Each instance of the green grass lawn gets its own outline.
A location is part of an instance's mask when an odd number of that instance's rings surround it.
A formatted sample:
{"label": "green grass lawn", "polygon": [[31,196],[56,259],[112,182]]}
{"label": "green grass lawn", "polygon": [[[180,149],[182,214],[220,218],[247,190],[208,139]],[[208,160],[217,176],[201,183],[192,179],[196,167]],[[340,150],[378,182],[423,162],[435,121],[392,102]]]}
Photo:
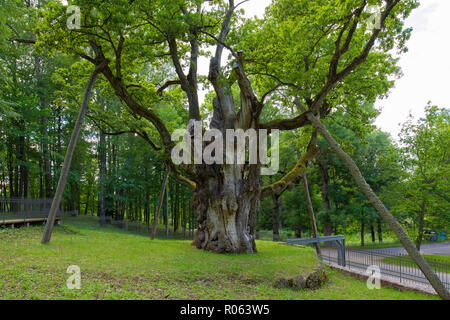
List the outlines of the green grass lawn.
{"label": "green grass lawn", "polygon": [[[450,256],[442,255],[422,255],[427,260],[431,267],[437,271],[443,272],[450,273]],[[385,263],[397,265],[405,265],[405,266],[418,268],[416,264],[413,261],[410,256],[406,255],[400,258],[398,257],[390,257],[380,260]]]}
{"label": "green grass lawn", "polygon": [[[305,274],[316,268],[318,262],[313,249],[294,247],[283,244],[264,241],[257,241],[258,253],[253,255],[222,255],[198,250],[187,241],[169,240],[158,240],[152,241],[147,237],[104,229],[75,226],[56,227],[51,243],[47,245],[40,244],[43,227],[35,227],[10,229],[0,228],[0,299],[438,299],[437,297],[410,292],[402,292],[394,289],[368,290],[364,281],[359,281],[334,271],[330,271],[330,280],[323,288],[313,291],[308,290],[296,291],[288,289],[276,289],[273,285],[277,277],[290,277],[300,274]],[[78,265],[81,269],[82,290],[68,290],[65,284],[69,276],[66,272],[69,265]]]}

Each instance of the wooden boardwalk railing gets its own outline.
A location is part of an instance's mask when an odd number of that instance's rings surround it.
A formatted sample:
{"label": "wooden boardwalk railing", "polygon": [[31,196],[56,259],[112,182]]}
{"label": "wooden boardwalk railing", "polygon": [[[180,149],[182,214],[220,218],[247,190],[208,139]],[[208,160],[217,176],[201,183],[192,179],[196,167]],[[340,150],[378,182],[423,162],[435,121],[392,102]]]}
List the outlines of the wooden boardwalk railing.
{"label": "wooden boardwalk railing", "polygon": [[[52,199],[34,199],[12,198],[0,198],[0,225],[6,225],[27,224],[33,223],[46,222],[48,214],[52,201]],[[57,221],[60,221],[63,213],[60,209],[57,214]]]}

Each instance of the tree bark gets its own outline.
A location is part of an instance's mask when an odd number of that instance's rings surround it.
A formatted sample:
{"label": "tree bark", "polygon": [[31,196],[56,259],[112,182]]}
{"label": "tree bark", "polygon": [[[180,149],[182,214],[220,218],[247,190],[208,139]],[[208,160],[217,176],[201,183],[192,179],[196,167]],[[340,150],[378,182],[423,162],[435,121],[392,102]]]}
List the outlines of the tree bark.
{"label": "tree bark", "polygon": [[86,88],[82,104],[69,145],[67,150],[58,185],[48,216],[42,240],[42,243],[47,243],[50,241],[56,216],[58,209],[59,208],[70,168],[72,158],[81,129],[85,114],[86,114],[88,107],[90,95],[96,78],[98,73],[106,66],[107,62],[105,59],[101,64],[96,66],[91,76]]}
{"label": "tree bark", "polygon": [[197,220],[198,228],[195,233],[193,243],[197,248],[222,253],[256,253],[256,248],[254,236],[256,225],[256,216],[259,209],[261,185],[258,166],[251,166],[248,176],[244,178],[244,172],[241,165],[224,165],[218,170],[219,178],[207,180],[209,184],[197,183],[198,187],[194,194],[193,205],[197,212],[198,217]]}
{"label": "tree bark", "polygon": [[413,243],[397,220],[392,215],[373,191],[362,175],[359,169],[353,160],[338,144],[318,118],[315,117],[312,113],[308,113],[307,117],[326,140],[330,146],[343,161],[347,166],[359,187],[380,215],[394,232],[412,259],[419,267],[430,283],[442,299],[446,300],[450,300],[450,292],[446,289],[441,281],[431,268],[428,263],[420,254]]}

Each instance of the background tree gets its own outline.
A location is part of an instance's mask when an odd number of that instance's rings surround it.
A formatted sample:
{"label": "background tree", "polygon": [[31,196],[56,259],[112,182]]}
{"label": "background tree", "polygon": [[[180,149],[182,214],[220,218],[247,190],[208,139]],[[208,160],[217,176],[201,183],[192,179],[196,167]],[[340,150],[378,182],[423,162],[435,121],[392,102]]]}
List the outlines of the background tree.
{"label": "background tree", "polygon": [[401,189],[402,201],[395,207],[396,211],[409,213],[417,229],[416,247],[419,251],[421,245],[425,226],[440,229],[444,226],[449,225],[448,214],[450,207],[448,195],[450,191],[448,184],[450,177],[450,161],[448,147],[448,141],[450,141],[450,118],[448,109],[441,109],[435,106],[428,105],[425,110],[425,117],[414,122],[411,116],[404,124],[400,135],[403,151],[405,171],[408,175]]}

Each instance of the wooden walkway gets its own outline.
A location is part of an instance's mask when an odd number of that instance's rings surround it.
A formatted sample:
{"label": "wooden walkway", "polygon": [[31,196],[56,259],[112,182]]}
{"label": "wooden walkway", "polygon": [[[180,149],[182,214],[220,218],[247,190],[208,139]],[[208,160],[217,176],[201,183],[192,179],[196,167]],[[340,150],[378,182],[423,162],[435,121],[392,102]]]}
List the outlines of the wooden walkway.
{"label": "wooden walkway", "polygon": [[[27,224],[27,225],[31,223],[46,222],[47,220],[47,218],[31,218],[27,219],[23,219],[5,220],[0,220],[0,225],[12,225],[12,226],[16,225]],[[60,216],[59,218],[58,216],[55,221],[58,222],[61,220]]]}

